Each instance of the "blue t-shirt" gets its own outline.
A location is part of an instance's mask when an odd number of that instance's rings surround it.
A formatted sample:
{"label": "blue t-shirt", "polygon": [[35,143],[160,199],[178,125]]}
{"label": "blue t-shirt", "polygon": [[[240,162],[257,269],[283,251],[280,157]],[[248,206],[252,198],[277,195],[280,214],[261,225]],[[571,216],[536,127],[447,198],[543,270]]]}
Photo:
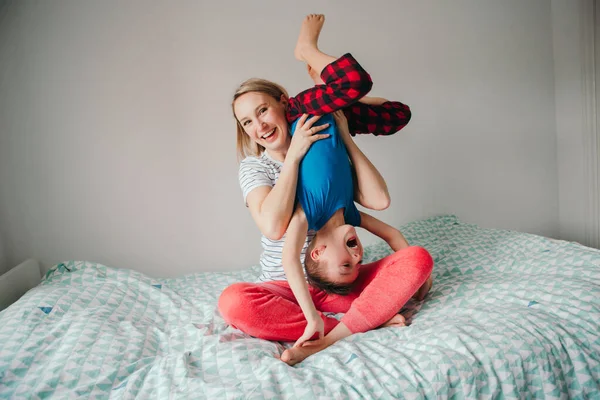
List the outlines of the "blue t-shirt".
{"label": "blue t-shirt", "polygon": [[[354,226],[359,226],[361,221],[359,212],[354,202],[354,191],[351,168],[346,149],[342,139],[339,134],[333,115],[327,114],[321,117],[313,126],[331,123],[328,128],[318,133],[320,134],[329,133],[329,137],[315,142],[310,147],[299,166],[298,181],[296,195],[307,217],[309,229],[320,230],[338,209],[344,208],[344,214],[345,222]],[[291,126],[292,135],[295,129],[298,119]]]}

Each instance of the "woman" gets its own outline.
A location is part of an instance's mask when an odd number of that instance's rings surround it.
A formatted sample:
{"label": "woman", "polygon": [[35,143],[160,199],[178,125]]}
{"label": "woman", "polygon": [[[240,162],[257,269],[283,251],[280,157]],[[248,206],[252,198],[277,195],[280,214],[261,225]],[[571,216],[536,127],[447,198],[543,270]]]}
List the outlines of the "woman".
{"label": "woman", "polygon": [[[246,202],[255,221],[263,234],[262,274],[260,280],[264,284],[235,284],[226,289],[219,300],[219,309],[229,323],[255,336],[273,340],[298,340],[294,348],[286,350],[281,359],[292,365],[305,357],[352,333],[375,328],[385,321],[379,321],[375,327],[363,311],[352,313],[352,303],[364,293],[373,295],[379,291],[369,286],[385,279],[373,269],[357,278],[361,290],[353,297],[336,296],[335,302],[345,304],[345,311],[354,316],[355,323],[345,324],[319,314],[314,320],[321,321],[322,325],[306,335],[297,335],[298,326],[306,325],[306,321],[284,321],[286,313],[273,317],[274,308],[265,305],[278,303],[280,311],[290,307],[300,307],[285,282],[286,277],[281,264],[282,238],[293,212],[299,162],[313,142],[324,138],[319,132],[327,126],[313,126],[319,117],[303,118],[299,122],[292,138],[289,134],[289,122],[302,112],[320,114],[344,107],[353,133],[364,132],[363,126],[376,133],[392,133],[402,128],[410,117],[407,106],[381,99],[363,99],[371,86],[370,77],[349,54],[336,59],[319,51],[316,44],[323,21],[323,17],[310,15],[304,20],[295,54],[313,70],[320,71],[324,84],[304,92],[295,98],[289,98],[283,88],[268,81],[252,80],[245,82],[235,94],[232,106],[238,125],[238,149],[241,155],[254,155],[244,159],[240,166],[240,182]],[[344,142],[356,171],[357,202],[368,208],[383,209],[390,203],[384,179],[349,137]],[[409,268],[412,279],[408,298],[402,293],[404,303],[427,280],[432,268],[431,258],[425,250],[412,247],[410,251],[391,259],[380,270],[387,270],[387,274],[401,266],[404,275]],[[304,294],[320,300],[319,304],[335,299],[324,292],[304,285]],[[401,316],[392,316],[400,309],[396,301],[387,306],[391,317],[387,323],[402,325],[404,321]],[[300,347],[314,332],[318,332],[320,337],[327,333],[326,337],[305,347]],[[403,110],[399,119],[388,118],[386,114],[393,108]],[[286,325],[294,325],[293,336],[289,336]],[[309,233],[302,253],[313,236]],[[368,299],[363,298],[359,303],[368,304]],[[362,98],[363,104],[355,103]]]}

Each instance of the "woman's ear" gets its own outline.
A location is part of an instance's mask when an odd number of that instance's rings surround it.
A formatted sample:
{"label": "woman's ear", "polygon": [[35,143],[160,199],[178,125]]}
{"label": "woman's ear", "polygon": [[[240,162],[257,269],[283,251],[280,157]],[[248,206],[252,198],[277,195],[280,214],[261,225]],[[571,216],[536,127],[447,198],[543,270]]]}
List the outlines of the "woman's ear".
{"label": "woman's ear", "polygon": [[322,255],[326,248],[326,246],[324,245],[318,245],[313,248],[310,254],[310,257],[317,262]]}
{"label": "woman's ear", "polygon": [[288,99],[286,95],[285,94],[281,94],[280,99],[280,101],[279,101],[282,106],[287,107],[288,103]]}

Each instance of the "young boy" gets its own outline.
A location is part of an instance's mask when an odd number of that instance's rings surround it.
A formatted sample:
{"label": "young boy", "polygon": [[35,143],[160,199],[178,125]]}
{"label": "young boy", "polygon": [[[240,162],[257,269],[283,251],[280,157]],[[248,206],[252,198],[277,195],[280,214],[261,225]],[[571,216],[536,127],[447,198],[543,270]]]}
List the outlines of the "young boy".
{"label": "young boy", "polygon": [[[297,191],[298,204],[290,222],[286,235],[283,251],[283,265],[290,287],[308,322],[306,330],[294,346],[300,346],[318,332],[320,337],[321,333],[318,326],[312,326],[310,319],[314,312],[314,304],[305,283],[300,258],[303,243],[309,228],[317,232],[307,251],[305,262],[309,283],[327,292],[345,295],[349,293],[358,277],[363,254],[363,249],[354,226],[360,226],[385,240],[395,252],[410,247],[400,231],[365,213],[359,212],[354,203],[352,173],[345,142],[353,145],[346,118],[340,110],[332,115],[323,116],[318,123],[323,124],[328,123],[329,127],[324,131],[330,134],[328,138],[315,142],[306,154],[299,167]],[[414,297],[422,299],[431,287],[431,276],[421,286]],[[292,133],[297,123],[302,123],[301,119],[292,125]],[[394,283],[390,282],[392,291]]]}
{"label": "young boy", "polygon": [[[326,143],[317,144],[315,149],[308,153],[300,167],[297,194],[301,208],[297,212],[300,218],[307,218],[308,229],[317,231],[307,249],[304,263],[306,274],[310,284],[329,293],[347,295],[358,275],[358,269],[362,262],[363,248],[354,226],[359,226],[386,241],[395,252],[410,246],[400,231],[365,213],[358,211],[352,197],[353,183],[349,176],[347,158],[341,150],[344,144],[351,149],[355,146],[351,138],[347,120],[341,110],[333,113],[334,121],[326,131],[334,136],[332,146],[326,146]],[[432,282],[430,277],[412,298],[421,301],[430,289]],[[317,122],[317,124],[327,123],[330,118]],[[378,101],[378,98],[368,98],[368,101]],[[317,80],[312,74],[309,66],[309,72],[317,84]],[[362,172],[358,168],[357,175]]]}

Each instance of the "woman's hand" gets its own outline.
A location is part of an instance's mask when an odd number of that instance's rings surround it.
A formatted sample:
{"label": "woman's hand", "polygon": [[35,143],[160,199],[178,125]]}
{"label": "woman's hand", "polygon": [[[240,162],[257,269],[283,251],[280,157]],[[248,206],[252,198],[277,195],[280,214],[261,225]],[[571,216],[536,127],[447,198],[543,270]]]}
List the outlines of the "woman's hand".
{"label": "woman's hand", "polygon": [[422,301],[428,293],[430,290],[432,286],[432,277],[430,276],[427,280],[418,290],[413,296],[412,298],[416,300],[417,301]]}
{"label": "woman's hand", "polygon": [[286,156],[286,159],[291,157],[292,160],[299,161],[302,159],[312,144],[317,141],[331,136],[328,134],[316,134],[319,132],[329,127],[329,124],[325,124],[318,126],[313,126],[314,123],[320,119],[320,116],[315,116],[308,118],[309,114],[303,114],[300,118],[296,126],[289,149]]}
{"label": "woman's hand", "polygon": [[324,338],[324,323],[322,319],[318,313],[314,315],[307,319],[307,325],[303,334],[299,339],[295,342],[294,347],[301,347],[305,342],[309,341],[313,337],[315,333],[319,333],[318,334],[317,340]]}

